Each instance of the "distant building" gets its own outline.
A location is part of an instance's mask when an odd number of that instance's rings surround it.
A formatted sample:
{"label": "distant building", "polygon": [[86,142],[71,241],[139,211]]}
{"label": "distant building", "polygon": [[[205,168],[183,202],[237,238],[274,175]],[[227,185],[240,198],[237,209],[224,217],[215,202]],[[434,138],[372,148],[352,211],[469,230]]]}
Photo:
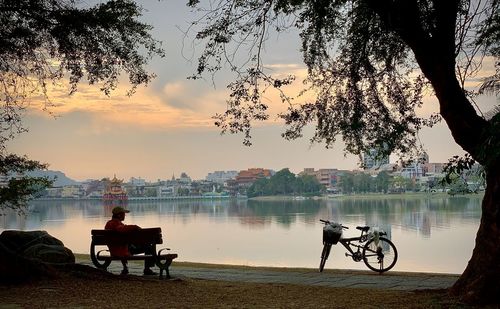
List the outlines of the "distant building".
{"label": "distant building", "polygon": [[84,196],[84,192],[83,188],[79,185],[73,185],[71,186],[65,186],[61,188],[60,195],[61,198],[79,198],[83,196]]}
{"label": "distant building", "polygon": [[402,167],[401,170],[401,175],[402,177],[414,179],[423,177],[429,173],[427,167],[431,167],[429,163],[429,157],[427,153],[423,151],[423,154],[414,162],[407,166]]}
{"label": "distant building", "polygon": [[441,174],[443,171],[443,169],[446,164],[444,163],[426,163],[425,162],[424,167],[426,174]]}
{"label": "distant building", "polygon": [[365,170],[368,169],[375,169],[379,168],[383,165],[385,165],[390,163],[389,159],[389,155],[381,155],[377,149],[373,148],[363,154],[363,167]]}
{"label": "distant building", "polygon": [[423,165],[419,163],[413,163],[410,165],[402,168],[400,173],[402,177],[407,178],[413,179],[422,177],[425,173],[424,172]]}
{"label": "distant building", "polygon": [[205,179],[209,181],[217,183],[222,184],[226,182],[231,179],[235,179],[239,172],[235,171],[215,171],[208,174]]}
{"label": "distant building", "polygon": [[47,188],[46,191],[46,196],[50,198],[60,198],[62,195],[62,191],[63,191],[62,187],[54,187],[50,188]]}
{"label": "distant building", "polygon": [[235,178],[236,183],[240,186],[244,186],[248,187],[252,184],[257,180],[261,178],[268,178],[272,176],[272,171],[268,169],[258,168],[250,168],[250,169],[242,171],[239,172]]}
{"label": "distant building", "polygon": [[131,177],[129,181],[129,184],[133,186],[145,186],[146,184],[145,180],[139,177],[140,178]]}
{"label": "distant building", "polygon": [[180,176],[177,180],[178,182],[188,184],[186,183],[191,183],[192,181],[192,179],[184,172],[182,172]]}
{"label": "distant building", "polygon": [[88,179],[82,183],[82,188],[84,191],[84,195],[89,198],[101,198],[104,193],[105,189],[105,182],[100,180],[98,180]]}
{"label": "distant building", "polygon": [[146,181],[140,177],[136,178],[132,176],[129,180],[129,182],[124,185],[125,190],[127,193],[129,197],[140,197],[144,196],[146,189],[145,189],[147,185]]}
{"label": "distant building", "polygon": [[365,169],[364,172],[371,175],[371,176],[375,177],[381,172],[393,173],[399,169],[398,165],[393,163],[388,163],[390,164],[383,164],[375,168],[376,167],[374,167],[370,169]]}
{"label": "distant building", "polygon": [[103,195],[103,201],[107,203],[121,202],[125,202],[128,200],[128,196],[126,191],[125,190],[122,185],[123,184],[123,180],[118,180],[115,175],[114,178],[110,180],[106,183],[106,186],[105,191]]}
{"label": "distant building", "polygon": [[327,188],[335,188],[339,182],[340,172],[338,169],[322,169],[316,170],[313,168],[304,168],[304,170],[298,174],[301,175],[307,175],[315,177],[318,181],[321,184]]}
{"label": "distant building", "polygon": [[160,197],[174,196],[176,193],[175,187],[173,186],[158,186],[157,189],[157,196]]}

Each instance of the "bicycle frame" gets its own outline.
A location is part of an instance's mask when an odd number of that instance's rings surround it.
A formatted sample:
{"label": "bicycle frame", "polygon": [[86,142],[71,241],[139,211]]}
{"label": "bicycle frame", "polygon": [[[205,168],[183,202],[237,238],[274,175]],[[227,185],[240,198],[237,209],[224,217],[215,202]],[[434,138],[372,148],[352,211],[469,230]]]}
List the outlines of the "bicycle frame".
{"label": "bicycle frame", "polygon": [[[331,233],[331,229],[327,231],[323,229],[323,250],[321,254],[321,259],[319,271],[322,272],[329,255],[332,246],[340,242],[347,251],[344,256],[349,256],[356,262],[364,261],[367,267],[375,272],[382,273],[391,269],[395,264],[397,260],[397,250],[394,244],[388,239],[384,237],[387,233],[376,230],[369,234],[370,226],[357,226],[356,228],[361,231],[360,237],[353,237],[336,239],[332,236],[324,233]],[[319,219],[326,225],[330,224],[336,228],[349,229],[347,227],[337,223],[333,223],[327,220]]]}
{"label": "bicycle frame", "polygon": [[[341,243],[346,249],[350,254],[346,253],[345,252],[346,256],[350,256],[354,259],[353,260],[357,262],[361,261],[362,258],[360,254],[362,252],[360,251],[363,247],[363,245],[368,239],[368,235],[367,235],[362,231],[362,235],[358,237],[344,238],[339,239],[339,243]],[[357,244],[352,242],[358,242]]]}

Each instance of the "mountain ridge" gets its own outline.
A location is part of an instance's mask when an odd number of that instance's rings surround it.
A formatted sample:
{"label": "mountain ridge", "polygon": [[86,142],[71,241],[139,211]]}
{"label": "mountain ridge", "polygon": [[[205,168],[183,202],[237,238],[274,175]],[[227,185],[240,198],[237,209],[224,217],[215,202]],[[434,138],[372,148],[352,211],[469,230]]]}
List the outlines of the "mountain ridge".
{"label": "mountain ridge", "polygon": [[55,180],[52,186],[55,187],[60,187],[64,186],[77,185],[81,184],[81,183],[66,176],[64,172],[60,171],[48,170],[38,170],[27,173],[27,174],[32,177],[47,177],[52,180],[54,179]]}

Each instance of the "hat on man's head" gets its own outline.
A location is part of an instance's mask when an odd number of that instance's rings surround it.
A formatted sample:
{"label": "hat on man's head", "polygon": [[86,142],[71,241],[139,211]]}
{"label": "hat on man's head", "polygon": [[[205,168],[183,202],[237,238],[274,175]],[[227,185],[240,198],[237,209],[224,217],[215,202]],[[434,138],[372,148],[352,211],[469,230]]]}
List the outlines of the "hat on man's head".
{"label": "hat on man's head", "polygon": [[112,209],[112,214],[115,215],[122,213],[129,213],[130,211],[126,209],[122,208],[124,207],[117,206]]}

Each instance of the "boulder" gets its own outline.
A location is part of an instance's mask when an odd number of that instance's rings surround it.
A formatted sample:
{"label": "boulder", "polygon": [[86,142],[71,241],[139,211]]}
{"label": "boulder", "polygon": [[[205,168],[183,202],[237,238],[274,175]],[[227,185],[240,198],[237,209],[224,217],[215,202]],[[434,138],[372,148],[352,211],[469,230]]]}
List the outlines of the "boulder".
{"label": "boulder", "polygon": [[19,283],[41,278],[54,277],[56,270],[48,264],[36,262],[38,260],[31,260],[15,254],[11,250],[7,249],[0,241],[0,283]]}
{"label": "boulder", "polygon": [[63,246],[43,244],[44,243],[38,243],[27,248],[23,253],[24,257],[30,259],[37,259],[45,263],[54,264],[71,264],[75,263],[75,257],[71,250]]}
{"label": "boulder", "polygon": [[8,230],[0,233],[0,243],[15,255],[30,259],[34,259],[44,263],[52,264],[69,263],[75,263],[75,257],[71,250],[65,247],[63,243],[58,239],[52,236],[45,231],[26,231]]}
{"label": "boulder", "polygon": [[66,265],[75,263],[75,257],[71,250],[65,247],[61,241],[44,231],[19,231],[10,230],[0,233],[0,281],[11,282],[17,282],[31,279],[42,276],[53,275],[54,270],[51,266],[55,266]]}

